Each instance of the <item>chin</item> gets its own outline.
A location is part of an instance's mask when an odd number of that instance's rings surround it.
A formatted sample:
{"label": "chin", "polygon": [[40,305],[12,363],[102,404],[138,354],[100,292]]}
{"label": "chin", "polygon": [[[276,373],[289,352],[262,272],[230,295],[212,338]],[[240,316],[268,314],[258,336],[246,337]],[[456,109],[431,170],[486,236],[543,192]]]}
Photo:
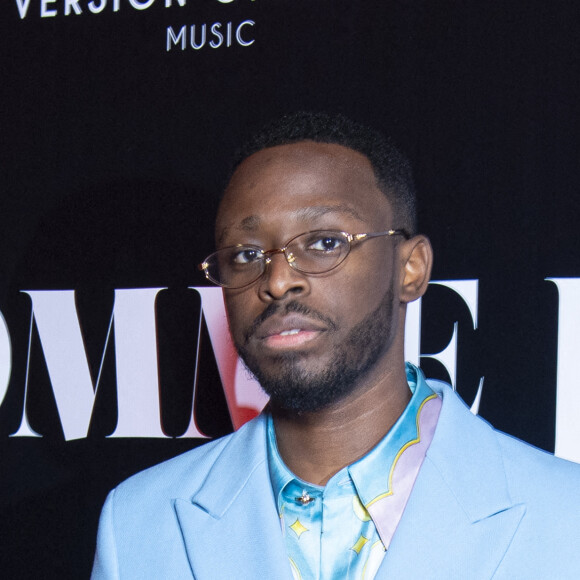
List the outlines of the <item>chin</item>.
{"label": "chin", "polygon": [[254,351],[238,345],[238,352],[246,365],[278,408],[296,412],[312,412],[333,406],[355,391],[370,369],[376,366],[392,346],[395,334],[393,319],[393,290],[389,287],[379,306],[348,332],[347,339],[326,344],[322,354],[315,355],[310,352],[289,352],[268,356],[258,349]]}
{"label": "chin", "polygon": [[255,377],[271,400],[272,404],[275,408],[297,413],[315,412],[335,405],[354,391],[361,376],[366,372],[367,368],[348,368],[347,362],[335,360],[324,365],[324,370],[305,369],[303,365],[297,364],[296,357],[285,356],[283,360],[279,359],[273,372],[268,372],[262,367],[254,365],[251,360],[244,359],[246,366]]}

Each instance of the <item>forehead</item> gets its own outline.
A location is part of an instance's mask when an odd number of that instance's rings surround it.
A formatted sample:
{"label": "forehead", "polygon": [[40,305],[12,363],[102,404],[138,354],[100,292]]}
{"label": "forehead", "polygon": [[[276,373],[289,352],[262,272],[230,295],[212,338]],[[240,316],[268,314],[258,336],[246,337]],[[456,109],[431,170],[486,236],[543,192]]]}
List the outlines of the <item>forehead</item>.
{"label": "forehead", "polygon": [[268,148],[251,155],[238,167],[226,189],[218,214],[216,225],[216,235],[218,243],[231,234],[240,231],[255,231],[270,227],[287,228],[314,225],[319,221],[327,220],[327,225],[331,223],[333,216],[343,216],[346,222],[358,221],[372,228],[384,229],[391,226],[387,222],[392,214],[389,201],[378,187],[376,178],[370,162],[364,155],[341,145],[305,141],[297,143]]}

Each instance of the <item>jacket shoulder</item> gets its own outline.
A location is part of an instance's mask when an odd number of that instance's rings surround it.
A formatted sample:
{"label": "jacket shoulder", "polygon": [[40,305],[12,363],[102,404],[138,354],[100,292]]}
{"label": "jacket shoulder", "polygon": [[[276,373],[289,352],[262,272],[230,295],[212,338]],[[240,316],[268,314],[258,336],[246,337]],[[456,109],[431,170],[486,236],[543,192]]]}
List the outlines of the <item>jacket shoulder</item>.
{"label": "jacket shoulder", "polygon": [[217,460],[232,444],[253,436],[253,434],[264,420],[263,416],[259,416],[235,432],[215,440],[203,444],[191,450],[137,473],[121,483],[114,490],[117,501],[125,499],[137,500],[144,495],[153,495],[160,498],[189,496],[195,493],[202,485]]}
{"label": "jacket shoulder", "polygon": [[216,494],[223,485],[227,475],[235,483],[263,461],[265,443],[264,416],[259,416],[234,433],[203,445],[134,475],[119,485],[109,494],[102,511],[100,520],[95,561],[92,578],[96,580],[118,578],[136,579],[153,577],[171,579],[189,577],[190,565],[184,549],[181,528],[177,521],[176,504],[183,501],[188,504],[200,495],[200,490],[206,489],[206,494]]}
{"label": "jacket shoulder", "polygon": [[557,457],[505,433],[494,430],[495,435],[501,449],[508,482],[522,482],[518,487],[510,486],[512,497],[516,500],[525,500],[524,493],[531,498],[540,498],[553,497],[560,504],[568,500],[580,508],[580,501],[578,497],[578,489],[580,489],[580,465]]}
{"label": "jacket shoulder", "polygon": [[443,399],[443,410],[440,422],[445,434],[444,441],[453,449],[453,457],[449,461],[459,461],[458,457],[468,458],[473,462],[476,457],[478,464],[491,461],[492,456],[500,469],[509,494],[514,503],[525,503],[529,509],[543,508],[571,510],[580,515],[580,502],[577,491],[580,487],[580,465],[557,457],[515,437],[497,430],[484,419],[471,413],[468,407],[448,384],[438,381],[428,380],[429,384]]}

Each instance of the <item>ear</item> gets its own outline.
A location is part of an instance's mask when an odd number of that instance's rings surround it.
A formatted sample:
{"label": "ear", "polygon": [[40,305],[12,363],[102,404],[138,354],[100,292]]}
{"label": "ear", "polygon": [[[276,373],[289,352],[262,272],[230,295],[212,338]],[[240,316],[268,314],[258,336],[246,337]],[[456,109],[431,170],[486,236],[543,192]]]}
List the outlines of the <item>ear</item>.
{"label": "ear", "polygon": [[423,235],[417,235],[400,243],[401,273],[400,298],[401,302],[406,303],[414,301],[423,295],[427,289],[431,273],[433,258],[433,252],[431,244],[428,238]]}

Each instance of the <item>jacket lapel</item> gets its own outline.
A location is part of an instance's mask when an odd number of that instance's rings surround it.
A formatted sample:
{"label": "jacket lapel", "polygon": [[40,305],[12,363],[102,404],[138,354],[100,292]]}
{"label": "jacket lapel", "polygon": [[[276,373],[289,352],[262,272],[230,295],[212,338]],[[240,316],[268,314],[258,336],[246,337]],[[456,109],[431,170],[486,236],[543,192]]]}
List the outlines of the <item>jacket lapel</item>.
{"label": "jacket lapel", "polygon": [[423,578],[447,580],[453,579],[492,578],[502,559],[525,513],[525,505],[512,503],[507,485],[500,448],[493,430],[488,424],[474,417],[458,397],[448,387],[429,382],[431,386],[443,396],[443,404],[436,432],[389,550],[375,580],[395,578],[399,580]]}
{"label": "jacket lapel", "polygon": [[213,466],[200,490],[190,498],[175,499],[175,508],[192,572],[195,580],[214,580],[218,578],[274,578],[282,580],[293,580],[286,554],[279,520],[268,473],[266,447],[265,418],[261,416],[245,426],[232,437]]}
{"label": "jacket lapel", "polygon": [[[436,431],[402,518],[375,580],[415,580],[419,578],[449,580],[493,577],[525,513],[525,505],[513,503],[509,494],[499,445],[492,429],[484,422],[474,417],[456,395],[448,387],[429,382],[444,399]],[[175,499],[175,508],[192,572],[195,580],[214,580],[218,578],[274,578],[278,580],[292,580],[267,466],[265,418],[261,416],[245,426],[232,437],[213,466],[201,488],[193,496]]]}

